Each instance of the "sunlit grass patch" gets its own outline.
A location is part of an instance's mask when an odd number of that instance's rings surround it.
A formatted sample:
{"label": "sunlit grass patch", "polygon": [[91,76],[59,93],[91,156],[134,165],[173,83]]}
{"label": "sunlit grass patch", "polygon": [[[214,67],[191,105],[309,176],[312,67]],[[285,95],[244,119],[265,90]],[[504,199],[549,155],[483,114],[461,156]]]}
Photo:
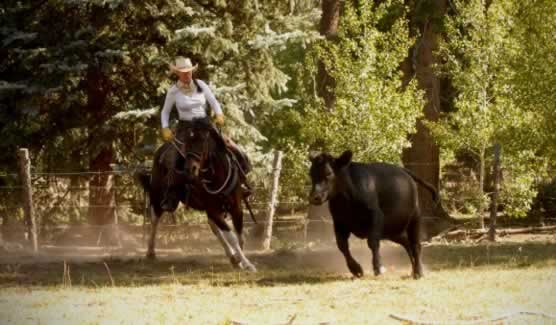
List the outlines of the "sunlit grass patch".
{"label": "sunlit grass patch", "polygon": [[[452,246],[434,245],[425,248],[426,277],[417,281],[411,279],[409,263],[403,251],[385,247],[384,262],[389,271],[384,276],[375,277],[369,272],[370,254],[365,248],[354,252],[368,273],[361,279],[352,279],[337,249],[308,251],[304,250],[284,251],[274,254],[251,254],[251,258],[258,266],[259,272],[253,274],[234,270],[223,255],[170,258],[152,262],[141,259],[110,259],[86,263],[68,263],[72,279],[71,286],[63,284],[63,262],[40,264],[0,265],[0,323],[29,324],[119,323],[128,324],[224,324],[239,320],[249,324],[273,324],[286,322],[295,316],[294,324],[317,324],[325,321],[334,324],[398,324],[391,314],[402,315],[424,321],[446,321],[482,319],[520,310],[551,312],[556,311],[556,263],[554,259],[554,245],[549,243],[507,244],[471,246],[461,245]],[[515,315],[508,323],[548,323],[552,320],[537,315]],[[111,280],[104,263],[110,268]]]}

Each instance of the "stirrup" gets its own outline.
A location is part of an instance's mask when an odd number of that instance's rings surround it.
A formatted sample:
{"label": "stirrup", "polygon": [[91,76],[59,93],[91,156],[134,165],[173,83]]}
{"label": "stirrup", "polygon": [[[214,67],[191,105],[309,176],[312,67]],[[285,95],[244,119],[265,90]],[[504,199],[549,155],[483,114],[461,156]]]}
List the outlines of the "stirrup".
{"label": "stirrup", "polygon": [[244,183],[241,184],[242,193],[243,197],[247,199],[247,198],[253,194],[253,190],[252,189],[248,184]]}

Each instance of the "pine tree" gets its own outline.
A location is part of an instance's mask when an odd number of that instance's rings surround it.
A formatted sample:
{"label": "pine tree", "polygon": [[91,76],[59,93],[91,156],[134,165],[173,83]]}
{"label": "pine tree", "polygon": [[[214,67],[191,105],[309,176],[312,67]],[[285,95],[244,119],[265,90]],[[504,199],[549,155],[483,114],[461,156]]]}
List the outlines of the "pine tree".
{"label": "pine tree", "polygon": [[[311,30],[314,14],[313,5],[300,1],[287,3],[250,1],[231,2],[221,1],[78,1],[51,0],[38,3],[31,1],[6,1],[1,6],[2,75],[0,79],[2,108],[1,114],[2,134],[8,141],[2,143],[1,165],[14,167],[10,155],[16,146],[29,146],[35,154],[37,166],[45,171],[87,169],[103,172],[109,171],[114,163],[130,164],[138,154],[152,155],[159,127],[158,110],[170,82],[167,65],[177,55],[191,57],[201,68],[197,76],[210,82],[228,117],[226,132],[244,146],[255,162],[262,162],[266,158],[261,146],[266,139],[257,128],[268,112],[288,104],[288,99],[280,98],[290,78],[275,64],[275,54],[289,45],[308,42],[318,35]],[[112,220],[112,210],[93,206],[107,206],[110,199],[110,177],[100,174],[91,181],[91,187],[104,189],[91,195],[90,222],[101,224]]]}

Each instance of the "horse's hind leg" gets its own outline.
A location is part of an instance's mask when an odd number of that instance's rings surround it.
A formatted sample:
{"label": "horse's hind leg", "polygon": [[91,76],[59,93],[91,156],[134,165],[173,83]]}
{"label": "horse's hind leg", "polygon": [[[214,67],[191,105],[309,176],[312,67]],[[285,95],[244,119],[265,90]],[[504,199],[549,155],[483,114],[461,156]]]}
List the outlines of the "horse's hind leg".
{"label": "horse's hind leg", "polygon": [[208,222],[211,229],[223,247],[225,251],[226,254],[230,260],[231,263],[234,267],[241,268],[240,264],[241,260],[236,256],[234,251],[223,235],[221,231],[211,219],[209,218]]}
{"label": "horse's hind leg", "polygon": [[243,224],[243,210],[241,204],[241,191],[236,191],[235,204],[233,204],[230,213],[232,218],[232,222],[237,236],[240,248],[243,249],[244,247]]}
{"label": "horse's hind leg", "polygon": [[151,204],[150,210],[151,220],[151,228],[150,239],[149,237],[147,252],[146,257],[149,259],[154,259],[156,258],[155,251],[155,246],[156,234],[158,225],[160,218],[161,212],[157,213],[154,208]]}

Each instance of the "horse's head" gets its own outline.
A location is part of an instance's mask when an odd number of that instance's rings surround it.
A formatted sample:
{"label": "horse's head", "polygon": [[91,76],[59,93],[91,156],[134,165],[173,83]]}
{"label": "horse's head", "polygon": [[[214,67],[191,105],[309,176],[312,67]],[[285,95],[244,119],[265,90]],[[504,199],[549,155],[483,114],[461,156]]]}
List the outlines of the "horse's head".
{"label": "horse's head", "polygon": [[190,177],[197,178],[201,172],[202,169],[205,168],[209,158],[209,153],[214,152],[216,147],[216,142],[212,134],[214,131],[210,125],[198,124],[190,128],[185,133],[186,153],[185,170]]}

